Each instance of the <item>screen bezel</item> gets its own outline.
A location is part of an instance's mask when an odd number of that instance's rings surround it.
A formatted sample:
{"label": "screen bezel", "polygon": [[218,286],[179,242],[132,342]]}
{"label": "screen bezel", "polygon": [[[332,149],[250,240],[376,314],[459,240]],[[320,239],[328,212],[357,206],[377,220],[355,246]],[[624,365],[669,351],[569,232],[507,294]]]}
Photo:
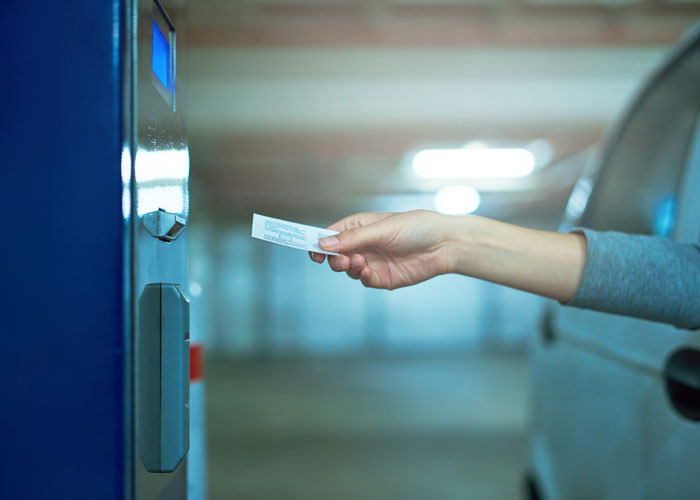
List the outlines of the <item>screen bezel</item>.
{"label": "screen bezel", "polygon": [[[151,68],[151,82],[174,112],[176,108],[176,92],[177,84],[176,61],[176,32],[172,23],[158,0],[153,0],[152,18],[169,43],[170,89],[166,88]],[[151,29],[150,33],[151,35],[150,45],[151,49],[151,65],[148,66],[152,68],[153,52],[153,33]]]}

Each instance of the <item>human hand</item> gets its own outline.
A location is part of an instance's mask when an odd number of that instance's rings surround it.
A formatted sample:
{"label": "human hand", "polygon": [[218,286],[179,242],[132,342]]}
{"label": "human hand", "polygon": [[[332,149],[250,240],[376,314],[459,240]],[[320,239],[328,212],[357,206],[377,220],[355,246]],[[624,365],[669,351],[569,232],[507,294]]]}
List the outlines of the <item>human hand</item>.
{"label": "human hand", "polygon": [[[328,229],[339,231],[339,234],[319,240],[320,247],[328,251],[339,252],[339,256],[329,256],[329,265],[335,272],[346,272],[349,277],[360,280],[365,286],[375,288],[394,289],[415,284],[451,271],[451,257],[448,242],[450,217],[431,211],[417,210],[403,213],[360,213],[345,218],[331,225]],[[325,259],[325,254],[309,253],[313,262],[322,263]]]}

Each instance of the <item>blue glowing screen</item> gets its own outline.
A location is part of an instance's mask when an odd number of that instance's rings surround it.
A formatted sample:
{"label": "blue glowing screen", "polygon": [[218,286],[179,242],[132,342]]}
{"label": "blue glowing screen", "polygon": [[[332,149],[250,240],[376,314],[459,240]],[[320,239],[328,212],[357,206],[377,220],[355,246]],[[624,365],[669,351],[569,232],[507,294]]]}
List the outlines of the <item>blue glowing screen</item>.
{"label": "blue glowing screen", "polygon": [[669,238],[673,231],[677,215],[678,205],[676,198],[672,195],[667,195],[658,199],[654,207],[653,226],[654,233],[665,238]]}
{"label": "blue glowing screen", "polygon": [[163,33],[154,18],[152,30],[152,71],[167,90],[172,93],[171,80],[170,45],[167,37]]}

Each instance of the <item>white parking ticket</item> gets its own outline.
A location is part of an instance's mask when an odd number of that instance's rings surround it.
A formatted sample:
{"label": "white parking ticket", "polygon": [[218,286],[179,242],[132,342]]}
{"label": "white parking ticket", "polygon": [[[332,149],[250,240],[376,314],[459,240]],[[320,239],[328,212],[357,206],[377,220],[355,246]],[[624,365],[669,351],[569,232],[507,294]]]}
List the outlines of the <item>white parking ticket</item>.
{"label": "white parking ticket", "polygon": [[253,214],[252,233],[252,237],[266,241],[298,249],[331,255],[339,255],[336,253],[330,252],[320,249],[318,245],[318,239],[324,237],[337,234],[339,232],[296,223],[268,217],[257,214]]}

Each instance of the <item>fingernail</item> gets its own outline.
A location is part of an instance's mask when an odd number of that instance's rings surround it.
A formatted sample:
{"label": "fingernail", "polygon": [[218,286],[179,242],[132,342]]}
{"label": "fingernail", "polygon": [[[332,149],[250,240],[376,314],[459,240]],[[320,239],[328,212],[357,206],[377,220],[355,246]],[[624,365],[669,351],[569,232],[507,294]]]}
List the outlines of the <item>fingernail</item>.
{"label": "fingernail", "polygon": [[358,256],[354,256],[352,260],[351,265],[354,267],[359,267],[360,265],[360,259]]}
{"label": "fingernail", "polygon": [[334,236],[333,236],[322,238],[318,241],[320,245],[327,248],[331,248],[337,246],[339,242],[338,238]]}

